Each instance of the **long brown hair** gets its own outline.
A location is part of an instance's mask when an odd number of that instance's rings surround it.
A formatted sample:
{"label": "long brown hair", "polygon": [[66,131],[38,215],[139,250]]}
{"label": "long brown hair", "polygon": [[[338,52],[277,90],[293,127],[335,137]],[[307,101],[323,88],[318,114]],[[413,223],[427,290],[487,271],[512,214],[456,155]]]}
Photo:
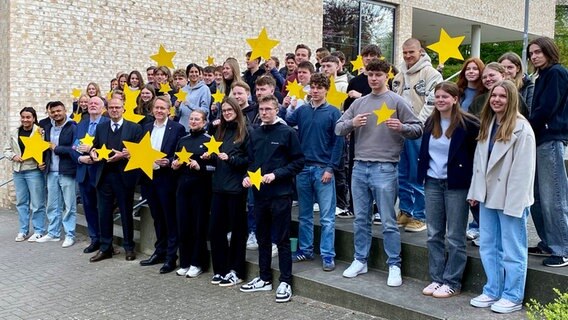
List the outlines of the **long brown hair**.
{"label": "long brown hair", "polygon": [[468,59],[464,62],[461,70],[458,76],[457,85],[459,89],[459,97],[461,97],[465,91],[468,86],[468,81],[465,76],[467,66],[472,62],[476,65],[479,71],[479,75],[478,79],[474,81],[476,91],[476,96],[477,96],[485,92],[486,90],[482,83],[481,79],[483,71],[485,66],[482,60],[476,57],[473,57]]}
{"label": "long brown hair", "polygon": [[[455,129],[459,127],[464,128],[466,127],[464,118],[474,118],[474,116],[468,114],[463,111],[462,110],[459,103],[459,94],[460,90],[456,84],[452,82],[445,81],[436,85],[434,92],[440,90],[444,91],[457,100],[453,105],[451,111],[450,124],[445,133],[445,137],[451,138]],[[435,107],[431,116],[426,124],[427,129],[431,131],[431,135],[436,139],[441,137],[443,133],[441,123],[441,112]]]}
{"label": "long brown hair", "polygon": [[510,81],[513,81],[516,86],[518,90],[521,90],[523,86],[523,80],[524,72],[520,57],[516,53],[512,52],[507,52],[500,56],[498,60],[499,64],[500,62],[501,64],[503,60],[508,60],[518,68],[518,72],[516,74],[515,78]]}
{"label": "long brown hair", "polygon": [[507,103],[501,123],[495,135],[495,141],[499,141],[506,142],[510,140],[515,127],[517,118],[524,118],[519,112],[519,95],[515,84],[509,80],[505,80],[497,83],[490,91],[488,99],[482,110],[480,118],[480,131],[477,139],[480,141],[488,140],[490,133],[489,129],[495,116],[495,113],[490,105],[491,97],[496,87],[501,87],[507,92]]}
{"label": "long brown hair", "polygon": [[237,100],[232,97],[226,97],[221,104],[221,113],[219,129],[216,133],[216,139],[219,141],[223,140],[226,131],[229,124],[225,119],[222,114],[222,106],[226,104],[230,106],[235,113],[237,117],[233,120],[237,125],[236,134],[234,140],[235,143],[240,143],[244,141],[247,135],[247,129],[245,119]]}

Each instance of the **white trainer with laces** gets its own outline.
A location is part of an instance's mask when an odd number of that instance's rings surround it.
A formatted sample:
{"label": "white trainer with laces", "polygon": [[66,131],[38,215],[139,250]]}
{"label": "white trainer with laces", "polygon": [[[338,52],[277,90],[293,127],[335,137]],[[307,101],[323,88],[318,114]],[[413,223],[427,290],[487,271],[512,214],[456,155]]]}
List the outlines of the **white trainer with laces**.
{"label": "white trainer with laces", "polygon": [[18,233],[15,239],[16,242],[21,242],[25,241],[27,234],[23,233]]}
{"label": "white trainer with laces", "polygon": [[53,242],[57,242],[61,240],[60,239],[59,237],[55,238],[48,234],[47,234],[36,240],[37,243]]}
{"label": "white trainer with laces", "polygon": [[269,281],[265,281],[261,279],[259,278],[261,277],[256,277],[251,281],[246,284],[241,286],[240,291],[243,292],[248,292],[267,291],[271,291],[272,289],[272,283]]}
{"label": "white trainer with laces", "polygon": [[389,267],[389,273],[387,281],[387,285],[393,287],[397,287],[402,285],[402,280],[400,267],[394,265]]}
{"label": "white trainer with laces", "polygon": [[64,248],[67,248],[72,246],[76,243],[75,242],[74,238],[66,237],[62,244],[63,249]]}
{"label": "white trainer with laces", "polygon": [[343,273],[343,277],[349,278],[353,278],[360,274],[363,274],[368,272],[368,270],[367,263],[363,263],[355,259],[352,263]]}
{"label": "white trainer with laces", "polygon": [[176,272],[177,275],[180,276],[185,276],[189,270],[189,268],[179,268]]}
{"label": "white trainer with laces", "polygon": [[251,232],[247,240],[246,249],[249,250],[257,250],[258,248],[258,244],[257,239],[254,232]]}
{"label": "white trainer with laces", "polygon": [[276,291],[276,302],[279,303],[287,302],[291,300],[292,295],[292,291],[291,287],[288,283],[284,282],[281,282]]}
{"label": "white trainer with laces", "polygon": [[191,278],[195,278],[199,276],[203,272],[201,267],[195,266],[190,266],[186,274],[186,277]]}
{"label": "white trainer with laces", "polygon": [[485,294],[482,294],[470,300],[470,304],[475,307],[481,308],[485,308],[489,307],[498,301],[496,300],[498,299],[494,299]]}
{"label": "white trainer with laces", "polygon": [[34,233],[31,237],[29,237],[27,241],[30,242],[35,242],[42,237],[42,235],[38,233]]}

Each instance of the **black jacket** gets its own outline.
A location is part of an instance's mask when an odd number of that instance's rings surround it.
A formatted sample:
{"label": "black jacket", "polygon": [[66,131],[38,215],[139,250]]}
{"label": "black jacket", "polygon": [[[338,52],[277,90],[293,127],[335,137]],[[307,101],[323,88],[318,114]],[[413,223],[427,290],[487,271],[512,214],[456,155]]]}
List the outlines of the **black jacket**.
{"label": "black jacket", "polygon": [[[228,155],[228,160],[220,160],[216,153],[211,157],[215,162],[215,171],[213,175],[212,188],[213,192],[218,192],[236,194],[244,192],[244,188],[242,185],[242,181],[246,173],[248,162],[248,156],[247,152],[249,140],[248,133],[242,142],[234,142],[237,126],[236,122],[229,122],[222,140],[222,144],[219,151]],[[215,135],[216,139],[217,139],[218,135]]]}
{"label": "black jacket", "polygon": [[[74,158],[74,148],[73,148],[77,125],[74,121],[68,120],[63,126],[59,137],[58,146],[54,148],[53,152],[59,157],[59,164],[58,173],[75,177],[77,168],[77,164]],[[53,128],[53,124],[49,122],[44,129],[45,131],[45,141],[50,142],[50,139]],[[51,161],[52,152],[48,149],[45,153],[45,160],[46,168],[45,173],[49,172]]]}
{"label": "black jacket", "polygon": [[275,180],[269,184],[261,184],[260,191],[253,187],[255,197],[262,197],[264,198],[288,195],[293,195],[294,185],[293,178],[304,168],[304,156],[295,130],[280,121],[272,125],[263,125],[253,130],[250,137],[249,150],[249,166],[248,171],[255,172],[260,166],[262,175],[272,173],[275,175]]}
{"label": "black jacket", "polygon": [[189,169],[189,166],[184,164],[177,170],[177,174],[189,176],[195,178],[197,182],[201,179],[211,179],[211,174],[214,169],[212,160],[204,160],[200,158],[207,150],[203,143],[209,142],[211,138],[204,130],[196,131],[192,131],[187,135],[181,138],[178,143],[176,148],[176,152],[180,152],[184,146],[186,151],[192,153],[191,159],[196,161],[200,165],[200,170]]}

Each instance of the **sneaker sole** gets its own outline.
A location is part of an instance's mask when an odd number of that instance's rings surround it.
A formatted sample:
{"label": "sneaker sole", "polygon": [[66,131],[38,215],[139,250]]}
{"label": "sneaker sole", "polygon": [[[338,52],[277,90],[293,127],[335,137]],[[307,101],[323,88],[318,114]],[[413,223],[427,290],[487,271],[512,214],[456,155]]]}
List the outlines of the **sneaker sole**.
{"label": "sneaker sole", "polygon": [[353,215],[343,216],[345,215],[336,215],[337,218],[344,219],[352,219],[356,217]]}
{"label": "sneaker sole", "polygon": [[445,299],[446,298],[450,298],[452,297],[460,294],[460,292],[455,292],[455,293],[444,295],[437,295],[434,293],[431,295],[435,298]]}
{"label": "sneaker sole", "polygon": [[242,292],[253,292],[268,291],[272,291],[272,285],[268,286],[266,286],[259,288],[255,288],[245,289],[241,287],[240,290]]}
{"label": "sneaker sole", "polygon": [[563,267],[568,266],[568,261],[565,262],[561,264],[553,265],[549,264],[545,264],[543,263],[544,266],[555,268]]}
{"label": "sneaker sole", "polygon": [[278,303],[283,303],[291,301],[292,297],[290,296],[291,297],[283,298],[277,298],[274,300]]}
{"label": "sneaker sole", "polygon": [[202,271],[196,274],[191,274],[191,275],[186,273],[185,276],[187,278],[195,278],[202,274],[203,273]]}
{"label": "sneaker sole", "polygon": [[216,281],[217,280],[212,280],[209,282],[213,285],[219,285],[221,281],[222,280]]}
{"label": "sneaker sole", "polygon": [[423,231],[427,229],[426,227],[416,229],[412,228],[405,227],[405,232],[419,232]]}
{"label": "sneaker sole", "polygon": [[224,287],[230,287],[235,286],[243,282],[242,280],[238,281],[237,281],[233,283],[219,283],[219,286]]}
{"label": "sneaker sole", "polygon": [[483,302],[474,300],[471,300],[470,303],[471,306],[479,308],[486,308],[491,307],[494,303],[498,302],[496,300],[492,301]]}
{"label": "sneaker sole", "polygon": [[377,222],[373,221],[373,225],[382,225],[382,222],[378,221],[380,222]]}
{"label": "sneaker sole", "polygon": [[549,253],[530,253],[529,251],[528,255],[532,256],[543,257],[549,257],[552,255]]}
{"label": "sneaker sole", "polygon": [[494,312],[504,314],[510,313],[521,310],[522,309],[522,305],[520,305],[520,304],[513,307],[503,307],[497,306],[494,304],[492,305],[491,306],[491,310]]}
{"label": "sneaker sole", "polygon": [[246,249],[249,250],[258,250],[258,246],[247,246]]}
{"label": "sneaker sole", "polygon": [[359,275],[364,274],[368,272],[368,268],[364,268],[364,269],[358,272],[354,275],[347,275],[344,273],[343,272],[343,277],[348,278],[354,278],[358,276]]}
{"label": "sneaker sole", "polygon": [[392,287],[397,287],[402,286],[402,281],[394,283],[388,283],[387,281],[387,286]]}

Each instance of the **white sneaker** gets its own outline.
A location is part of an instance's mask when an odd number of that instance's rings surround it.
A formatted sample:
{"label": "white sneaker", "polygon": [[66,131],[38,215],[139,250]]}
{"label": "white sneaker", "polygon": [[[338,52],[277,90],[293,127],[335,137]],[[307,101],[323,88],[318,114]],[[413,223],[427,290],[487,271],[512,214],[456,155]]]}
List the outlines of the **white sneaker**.
{"label": "white sneaker", "polygon": [[433,282],[423,289],[422,294],[425,295],[429,296],[433,295],[434,292],[442,286],[443,285],[437,282]]}
{"label": "white sneaker", "polygon": [[189,270],[187,271],[186,276],[188,278],[195,278],[199,276],[203,272],[201,267],[194,266],[190,266]]}
{"label": "white sneaker", "polygon": [[257,277],[253,279],[253,280],[242,286],[241,285],[240,291],[243,292],[248,292],[267,291],[271,291],[272,289],[272,283],[269,281],[264,281],[259,278],[261,277]]}
{"label": "white sneaker", "polygon": [[228,232],[227,235],[227,240],[230,245],[232,234],[232,232]]}
{"label": "white sneaker", "polygon": [[343,213],[343,209],[342,209],[338,207],[336,207],[335,210],[335,215],[338,216],[342,211]]}
{"label": "white sneaker", "polygon": [[54,242],[60,241],[60,238],[56,238],[51,236],[48,234],[47,234],[36,240],[37,243]]}
{"label": "white sneaker", "polygon": [[29,237],[27,241],[30,242],[35,242],[42,237],[42,235],[38,233],[34,233],[31,237]]}
{"label": "white sneaker", "polygon": [[315,212],[319,212],[320,210],[318,202],[317,204],[316,202],[313,206],[313,211]]}
{"label": "white sneaker", "polygon": [[18,233],[15,239],[16,242],[21,242],[25,241],[27,234],[23,233]]}
{"label": "white sneaker", "polygon": [[393,287],[397,287],[402,285],[402,280],[400,267],[394,265],[389,267],[389,273],[387,281],[387,285]]}
{"label": "white sneaker", "polygon": [[180,276],[186,276],[186,275],[189,270],[189,268],[179,268],[176,272],[177,275]]}
{"label": "white sneaker", "polygon": [[276,302],[281,303],[290,301],[292,296],[292,291],[291,287],[288,283],[284,282],[281,282],[276,291]]}
{"label": "white sneaker", "polygon": [[343,273],[343,277],[349,278],[353,278],[360,274],[363,274],[368,272],[368,270],[367,263],[363,263],[355,259],[352,263]]}
{"label": "white sneaker", "polygon": [[496,300],[498,299],[494,299],[485,294],[482,294],[470,300],[470,304],[475,307],[482,308],[486,308],[491,306],[498,301]]}
{"label": "white sneaker", "polygon": [[72,238],[68,237],[67,236],[63,242],[62,246],[63,248],[67,248],[73,246],[75,244],[75,240]]}
{"label": "white sneaker", "polygon": [[479,238],[479,228],[471,228],[466,231],[466,236],[468,240],[474,240]]}
{"label": "white sneaker", "polygon": [[293,202],[292,200],[292,207],[297,207],[298,205],[298,201],[294,200]]}
{"label": "white sneaker", "polygon": [[278,256],[278,250],[277,245],[273,243],[272,246],[272,256],[273,258]]}
{"label": "white sneaker", "polygon": [[515,303],[507,299],[503,298],[499,300],[491,305],[491,310],[495,312],[505,314],[520,310],[521,310],[523,304],[519,303]]}
{"label": "white sneaker", "polygon": [[258,243],[254,232],[251,232],[249,235],[246,246],[247,251],[248,250],[257,250],[258,248]]}

